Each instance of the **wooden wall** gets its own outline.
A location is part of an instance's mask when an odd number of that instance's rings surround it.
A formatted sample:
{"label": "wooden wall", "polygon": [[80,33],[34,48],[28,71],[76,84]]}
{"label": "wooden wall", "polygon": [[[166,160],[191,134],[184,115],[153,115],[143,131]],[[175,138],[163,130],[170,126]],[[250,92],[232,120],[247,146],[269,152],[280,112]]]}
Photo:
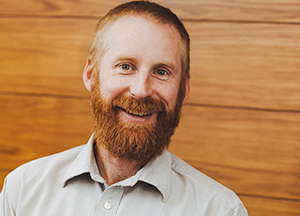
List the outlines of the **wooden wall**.
{"label": "wooden wall", "polygon": [[[179,156],[195,167],[238,193],[251,215],[259,216],[300,215],[300,46],[300,5],[298,0],[263,0],[259,1],[247,0],[192,0],[188,1],[158,0],[157,2],[169,7],[182,19],[191,35],[192,43],[192,85],[191,96],[184,108],[182,121],[173,139],[171,151]],[[112,7],[124,1],[112,0],[67,1],[37,0],[0,0],[0,7],[0,156],[0,187],[6,174],[18,166],[30,160],[57,152],[85,143],[90,135],[92,123],[89,107],[89,95],[82,84],[81,75],[92,39],[93,29],[98,20]]]}

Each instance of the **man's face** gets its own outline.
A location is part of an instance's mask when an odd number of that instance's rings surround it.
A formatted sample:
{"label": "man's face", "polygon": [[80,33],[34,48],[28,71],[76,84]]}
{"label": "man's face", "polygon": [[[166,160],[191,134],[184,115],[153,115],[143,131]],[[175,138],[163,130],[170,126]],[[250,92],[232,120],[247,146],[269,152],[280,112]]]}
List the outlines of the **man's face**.
{"label": "man's face", "polygon": [[[101,59],[98,70],[100,75],[94,76],[93,86],[92,103],[97,124],[95,131],[97,138],[97,142],[103,142],[106,147],[111,151],[116,151],[119,153],[112,153],[114,156],[134,159],[141,155],[147,158],[151,157],[156,154],[160,154],[167,146],[178,122],[181,103],[178,104],[178,94],[181,77],[181,64],[182,44],[180,36],[178,32],[173,26],[160,23],[136,16],[126,16],[118,19],[113,25],[110,30],[107,45],[108,49],[104,53]],[[124,156],[125,152],[131,150],[143,149],[134,153]],[[105,142],[102,138],[109,133],[111,133]],[[114,143],[106,144],[110,140],[114,140]],[[117,139],[116,136],[123,136]],[[121,150],[125,146],[126,150]]]}
{"label": "man's face", "polygon": [[[100,85],[102,97],[108,102],[118,95],[122,94],[126,96],[131,96],[139,99],[143,99],[149,97],[156,99],[161,99],[165,104],[168,110],[174,108],[180,83],[181,73],[181,56],[182,44],[179,33],[173,26],[156,23],[147,19],[135,16],[126,16],[118,19],[112,27],[109,36],[108,45],[108,49],[104,54],[101,60],[100,67]],[[146,124],[155,120],[155,114],[149,118],[135,118],[120,109],[120,114],[125,122],[126,121],[141,124]]]}

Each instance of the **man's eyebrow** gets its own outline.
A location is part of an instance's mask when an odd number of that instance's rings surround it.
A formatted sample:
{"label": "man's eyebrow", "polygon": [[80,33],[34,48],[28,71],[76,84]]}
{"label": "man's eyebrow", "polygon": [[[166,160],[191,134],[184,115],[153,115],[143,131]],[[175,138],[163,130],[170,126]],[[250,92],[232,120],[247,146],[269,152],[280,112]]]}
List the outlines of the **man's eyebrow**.
{"label": "man's eyebrow", "polygon": [[172,62],[162,62],[156,65],[166,67],[172,70],[175,70],[176,67],[175,66]]}
{"label": "man's eyebrow", "polygon": [[137,60],[135,58],[127,56],[120,56],[116,58],[115,62],[124,61],[137,62]]}

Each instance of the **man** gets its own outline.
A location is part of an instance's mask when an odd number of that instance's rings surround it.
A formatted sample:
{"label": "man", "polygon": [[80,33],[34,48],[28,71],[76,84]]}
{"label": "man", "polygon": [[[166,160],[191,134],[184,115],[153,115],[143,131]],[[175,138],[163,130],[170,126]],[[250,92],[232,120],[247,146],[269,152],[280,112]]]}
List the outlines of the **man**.
{"label": "man", "polygon": [[124,215],[128,216],[143,215],[160,215],[243,216],[248,214],[243,205],[234,193],[207,177],[167,151],[170,139],[179,122],[180,110],[189,94],[189,36],[181,22],[170,10],[153,3],[142,1],[138,1],[120,5],[108,13],[97,25],[95,37],[83,74],[83,80],[86,87],[91,93],[91,106],[95,121],[94,133],[87,144],[67,151],[31,162],[20,167],[8,175],[0,198],[0,214],[5,216],[16,215],[29,216],[46,215]]}

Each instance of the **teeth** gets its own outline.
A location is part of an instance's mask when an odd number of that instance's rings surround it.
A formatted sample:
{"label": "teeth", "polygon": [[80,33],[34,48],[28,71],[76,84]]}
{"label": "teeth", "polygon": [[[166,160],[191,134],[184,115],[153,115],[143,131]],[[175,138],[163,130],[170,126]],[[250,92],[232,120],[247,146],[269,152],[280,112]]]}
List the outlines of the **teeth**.
{"label": "teeth", "polygon": [[130,114],[136,116],[142,117],[150,115],[151,114],[138,113],[134,113],[130,111],[126,111]]}
{"label": "teeth", "polygon": [[124,110],[126,109],[120,107],[122,110],[130,114],[131,115],[141,117],[148,116],[152,114],[150,113],[140,113],[128,110]]}

